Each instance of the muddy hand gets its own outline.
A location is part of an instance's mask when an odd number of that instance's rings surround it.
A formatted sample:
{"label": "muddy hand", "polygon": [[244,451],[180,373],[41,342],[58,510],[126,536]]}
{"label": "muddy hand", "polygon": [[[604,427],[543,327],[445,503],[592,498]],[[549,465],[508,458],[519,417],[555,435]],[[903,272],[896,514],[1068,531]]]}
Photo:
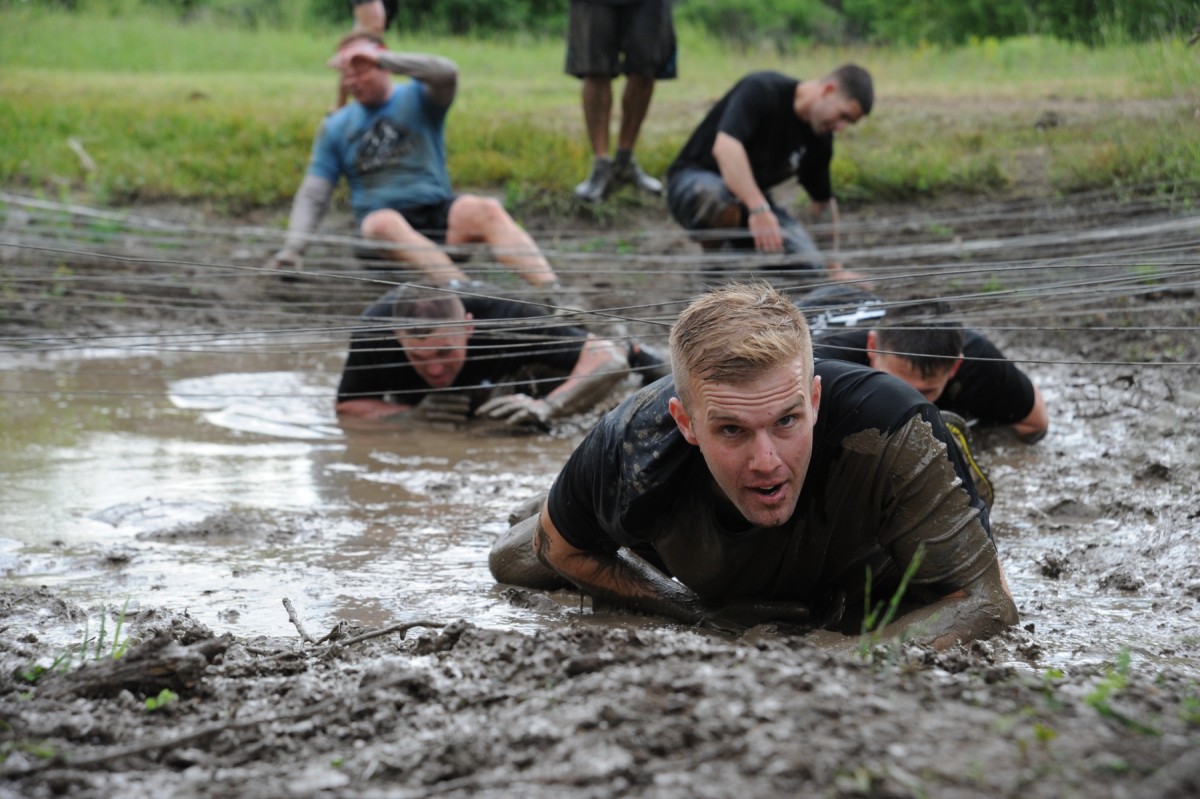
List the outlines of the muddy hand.
{"label": "muddy hand", "polygon": [[545,426],[551,417],[553,410],[549,404],[523,394],[514,394],[494,398],[486,402],[476,411],[476,415],[502,421],[509,426]]}
{"label": "muddy hand", "polygon": [[470,414],[470,396],[460,392],[436,392],[427,395],[413,410],[413,415],[428,422],[459,425],[466,422]]}

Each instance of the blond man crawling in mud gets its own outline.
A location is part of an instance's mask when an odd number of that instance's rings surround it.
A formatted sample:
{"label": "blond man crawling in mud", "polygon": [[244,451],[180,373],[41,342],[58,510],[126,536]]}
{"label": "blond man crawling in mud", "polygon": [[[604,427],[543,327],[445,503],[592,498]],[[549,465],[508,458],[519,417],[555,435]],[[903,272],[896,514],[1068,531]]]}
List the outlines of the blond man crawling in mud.
{"label": "blond man crawling in mud", "polygon": [[901,613],[877,635],[909,637],[938,648],[994,635],[1019,619],[997,558],[987,511],[935,407],[900,379],[840,360],[815,362],[803,312],[767,285],[730,285],[698,298],[682,313],[671,331],[673,375],[641,389],[606,416],[572,454],[537,513],[516,524],[493,548],[489,564],[497,581],[547,590],[572,584],[600,602],[733,633],[766,622],[786,629],[825,629],[820,640],[837,645],[853,642],[869,607],[902,591]]}

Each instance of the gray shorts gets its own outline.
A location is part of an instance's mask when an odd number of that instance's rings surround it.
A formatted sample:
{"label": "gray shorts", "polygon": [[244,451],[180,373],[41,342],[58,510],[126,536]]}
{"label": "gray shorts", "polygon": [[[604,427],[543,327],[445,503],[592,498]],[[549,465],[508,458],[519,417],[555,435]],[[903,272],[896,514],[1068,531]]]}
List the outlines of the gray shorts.
{"label": "gray shorts", "polygon": [[670,0],[635,0],[623,3],[612,3],[595,0],[570,0],[565,73],[578,77],[615,77],[621,74],[652,76],[657,80],[672,79],[677,75],[676,44]]}
{"label": "gray shorts", "polygon": [[[719,174],[708,170],[696,168],[684,168],[670,176],[667,187],[667,200],[668,208],[674,219],[689,232],[714,230],[714,223],[731,204],[740,208],[739,226],[745,228],[748,224],[748,210],[728,188]],[[811,237],[802,225],[783,208],[770,201],[771,210],[780,225],[785,253],[806,256],[818,256],[819,251]],[[755,250],[754,237],[737,231],[722,241],[725,247],[737,250]],[[819,268],[819,258],[815,263],[793,266],[799,268]],[[711,241],[711,236],[704,236],[704,240]]]}

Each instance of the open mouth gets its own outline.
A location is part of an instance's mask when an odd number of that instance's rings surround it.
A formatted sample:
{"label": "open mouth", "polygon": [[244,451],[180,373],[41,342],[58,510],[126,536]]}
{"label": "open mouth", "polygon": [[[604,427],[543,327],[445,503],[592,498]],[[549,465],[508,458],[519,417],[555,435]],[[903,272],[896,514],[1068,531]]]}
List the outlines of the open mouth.
{"label": "open mouth", "polygon": [[773,497],[778,495],[783,489],[783,483],[770,486],[759,487],[755,487],[750,490],[764,497]]}

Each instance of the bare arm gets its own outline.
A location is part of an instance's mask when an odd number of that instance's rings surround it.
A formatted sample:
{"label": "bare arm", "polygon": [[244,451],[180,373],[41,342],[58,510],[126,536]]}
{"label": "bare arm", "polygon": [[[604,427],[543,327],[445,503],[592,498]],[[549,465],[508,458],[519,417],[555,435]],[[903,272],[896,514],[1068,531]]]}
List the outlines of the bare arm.
{"label": "bare arm", "polygon": [[592,597],[620,606],[664,616],[689,624],[699,623],[704,617],[702,604],[694,592],[658,571],[642,560],[622,550],[612,554],[577,549],[564,539],[550,517],[548,510],[544,507],[533,540],[534,551],[539,561],[560,574]]}
{"label": "bare arm", "polygon": [[541,563],[561,575],[596,600],[642,612],[663,616],[688,624],[701,625],[726,632],[739,633],[759,623],[770,622],[808,626],[811,622],[808,608],[797,603],[762,600],[745,600],[719,606],[705,602],[693,591],[662,573],[634,554],[622,548],[615,553],[593,552],[578,549],[564,539],[544,507],[533,535],[534,553]]}
{"label": "bare arm", "polygon": [[762,210],[767,204],[766,196],[755,181],[748,155],[742,142],[729,134],[718,132],[712,151],[723,180],[732,193],[740,199],[751,212],[748,221],[749,230],[754,234],[756,249],[766,252],[782,252],[782,240],[778,221],[770,210]]}
{"label": "bare arm", "polygon": [[1025,418],[1013,425],[1014,430],[1020,439],[1027,443],[1035,443],[1043,438],[1048,430],[1049,423],[1048,412],[1043,395],[1035,385],[1034,390],[1035,399],[1033,408]]}

